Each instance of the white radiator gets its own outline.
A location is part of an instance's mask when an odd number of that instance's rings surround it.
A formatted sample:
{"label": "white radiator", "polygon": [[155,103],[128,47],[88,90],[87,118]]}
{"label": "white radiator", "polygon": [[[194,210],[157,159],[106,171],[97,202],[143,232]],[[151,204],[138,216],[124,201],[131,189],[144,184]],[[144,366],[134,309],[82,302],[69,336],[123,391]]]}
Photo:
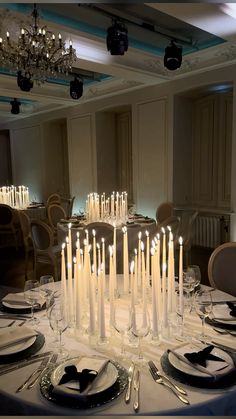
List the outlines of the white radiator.
{"label": "white radiator", "polygon": [[194,234],[193,245],[198,246],[209,248],[215,248],[221,244],[221,216],[213,215],[203,215],[199,214],[196,219],[194,225]]}

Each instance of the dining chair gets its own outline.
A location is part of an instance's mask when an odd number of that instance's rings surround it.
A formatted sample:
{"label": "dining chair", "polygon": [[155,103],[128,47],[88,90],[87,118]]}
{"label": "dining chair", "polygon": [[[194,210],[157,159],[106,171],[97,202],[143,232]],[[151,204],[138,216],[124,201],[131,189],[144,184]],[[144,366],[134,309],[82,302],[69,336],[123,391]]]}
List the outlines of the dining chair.
{"label": "dining chair", "polygon": [[19,210],[18,213],[23,239],[25,254],[25,277],[26,281],[28,278],[28,274],[29,254],[32,249],[33,251],[33,245],[31,233],[31,221],[29,217],[24,210]]}
{"label": "dining chair", "polygon": [[156,219],[157,223],[161,223],[165,221],[168,218],[172,216],[173,216],[173,203],[171,202],[163,202],[163,203],[159,205],[156,211]]}
{"label": "dining chair", "polygon": [[61,202],[61,196],[59,194],[55,193],[52,194],[48,196],[50,197],[48,197],[46,202],[46,206],[48,206],[53,203],[57,203],[60,204]]}
{"label": "dining chair", "polygon": [[13,236],[15,244],[16,250],[18,250],[18,239],[20,235],[20,228],[18,219],[18,215],[16,211],[16,210],[5,204],[0,204],[0,234],[4,236]]}
{"label": "dining chair", "polygon": [[54,235],[52,229],[45,222],[37,220],[31,220],[31,232],[34,250],[34,272],[36,278],[36,270],[39,265],[51,265],[54,271],[54,275],[56,282],[59,278],[58,273],[58,268],[60,264],[61,249],[59,245],[54,245]]}
{"label": "dining chair", "polygon": [[227,242],[219,246],[214,250],[209,259],[208,266],[208,276],[210,284],[213,287],[230,294],[236,297],[236,274],[235,276],[236,268],[236,242]]}
{"label": "dining chair", "polygon": [[49,206],[47,212],[48,212],[48,216],[49,224],[54,234],[54,240],[56,243],[57,239],[57,227],[58,221],[59,223],[61,219],[65,219],[67,218],[65,209],[59,204],[54,203],[50,205]]}

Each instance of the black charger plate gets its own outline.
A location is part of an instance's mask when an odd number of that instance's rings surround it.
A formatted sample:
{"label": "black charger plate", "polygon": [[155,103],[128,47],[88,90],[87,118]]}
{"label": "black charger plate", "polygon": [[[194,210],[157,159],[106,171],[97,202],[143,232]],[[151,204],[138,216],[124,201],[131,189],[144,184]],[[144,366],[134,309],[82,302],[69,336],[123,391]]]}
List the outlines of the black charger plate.
{"label": "black charger plate", "polygon": [[[5,306],[1,301],[0,303],[0,311],[1,311],[14,314],[30,314],[31,312],[31,308],[14,308]],[[34,310],[35,312],[43,310],[46,308],[46,302],[41,306],[35,307]]]}
{"label": "black charger plate", "polygon": [[44,335],[39,332],[37,332],[38,334],[34,343],[29,347],[19,352],[13,354],[5,355],[0,355],[0,364],[6,364],[26,359],[32,355],[36,354],[43,346],[45,342],[45,338]]}

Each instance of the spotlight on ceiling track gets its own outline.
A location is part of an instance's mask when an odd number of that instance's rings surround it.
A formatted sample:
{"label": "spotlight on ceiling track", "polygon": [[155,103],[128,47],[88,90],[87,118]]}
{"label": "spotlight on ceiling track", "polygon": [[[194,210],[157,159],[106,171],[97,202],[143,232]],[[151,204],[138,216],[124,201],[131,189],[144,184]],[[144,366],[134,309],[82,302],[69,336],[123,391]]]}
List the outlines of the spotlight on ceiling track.
{"label": "spotlight on ceiling track", "polygon": [[125,25],[125,24],[116,20],[114,20],[112,24],[112,26],[107,29],[107,36],[106,40],[107,46],[107,50],[110,51],[111,55],[124,55],[124,54],[128,49],[128,30]]}
{"label": "spotlight on ceiling track", "polygon": [[180,68],[182,61],[182,47],[177,46],[174,42],[175,41],[171,41],[171,44],[165,48],[164,65],[167,69],[172,71],[177,69]]}
{"label": "spotlight on ceiling track", "polygon": [[22,91],[29,92],[33,87],[33,82],[30,78],[30,74],[28,73],[26,73],[24,77],[21,72],[22,71],[18,71],[17,76],[17,84],[20,88]]}
{"label": "spotlight on ceiling track", "polygon": [[11,106],[12,106],[11,111],[11,113],[16,115],[20,113],[20,108],[21,102],[19,102],[15,97],[14,100],[10,102]]}
{"label": "spotlight on ceiling track", "polygon": [[77,79],[77,77],[75,77],[74,80],[70,81],[70,94],[71,98],[76,100],[80,98],[83,94],[83,83],[82,81]]}

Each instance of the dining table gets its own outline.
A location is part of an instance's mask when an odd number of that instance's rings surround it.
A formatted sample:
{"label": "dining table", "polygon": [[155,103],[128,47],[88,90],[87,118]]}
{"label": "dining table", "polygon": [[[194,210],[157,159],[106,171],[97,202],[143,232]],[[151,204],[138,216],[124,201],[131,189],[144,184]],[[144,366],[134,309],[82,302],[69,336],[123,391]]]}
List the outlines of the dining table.
{"label": "dining table", "polygon": [[[45,391],[43,378],[31,389],[19,392],[15,391],[35,369],[40,363],[34,363],[1,375],[1,368],[6,367],[1,361],[1,351],[0,355],[0,392],[1,414],[8,415],[28,415],[66,416],[89,415],[101,416],[138,415],[146,416],[159,415],[198,416],[202,415],[209,416],[214,415],[223,416],[236,414],[236,375],[230,385],[216,386],[195,384],[196,380],[189,377],[181,378],[180,374],[175,375],[170,372],[166,363],[167,349],[173,349],[187,342],[195,342],[200,349],[203,345],[197,338],[201,330],[201,321],[193,308],[186,307],[184,314],[184,320],[183,337],[180,336],[175,318],[170,323],[170,331],[167,335],[153,340],[151,332],[141,340],[143,356],[142,361],[138,357],[137,341],[127,332],[124,343],[125,352],[121,355],[121,336],[115,329],[109,326],[109,302],[106,295],[105,301],[106,319],[108,331],[106,342],[100,341],[95,337],[90,339],[85,329],[78,330],[71,325],[62,335],[64,347],[68,352],[71,359],[84,356],[93,359],[102,357],[109,360],[117,367],[122,377],[120,391],[102,403],[103,392],[101,393],[100,402],[93,406],[79,407],[67,401],[52,400]],[[44,336],[45,341],[39,353],[50,351],[57,353],[58,345],[55,341],[55,335],[50,326],[46,308],[35,312],[39,323],[33,328]],[[153,361],[161,372],[167,374],[172,381],[186,390],[189,404],[184,404],[169,388],[154,381],[148,365],[149,360]],[[215,330],[209,322],[206,326],[207,340],[211,343],[222,345],[232,348],[232,352],[226,352],[231,355],[236,366],[236,336],[222,329],[224,333]],[[139,405],[138,410],[134,410],[134,403],[135,391],[132,384],[130,402],[124,402],[128,383],[128,371],[133,361],[140,374]],[[234,297],[214,288],[212,295],[213,305],[226,301],[236,301]],[[0,327],[6,312],[10,317],[10,313],[1,307],[0,316]],[[118,304],[122,307],[127,301],[127,297],[118,297]],[[54,291],[60,293],[60,282],[53,283]],[[63,361],[57,360],[52,370]],[[122,279],[122,275],[118,275],[118,284]],[[124,314],[123,322],[128,321]],[[151,303],[148,299],[148,309]],[[20,324],[20,318],[15,325]],[[204,288],[208,286],[200,285]]]}

